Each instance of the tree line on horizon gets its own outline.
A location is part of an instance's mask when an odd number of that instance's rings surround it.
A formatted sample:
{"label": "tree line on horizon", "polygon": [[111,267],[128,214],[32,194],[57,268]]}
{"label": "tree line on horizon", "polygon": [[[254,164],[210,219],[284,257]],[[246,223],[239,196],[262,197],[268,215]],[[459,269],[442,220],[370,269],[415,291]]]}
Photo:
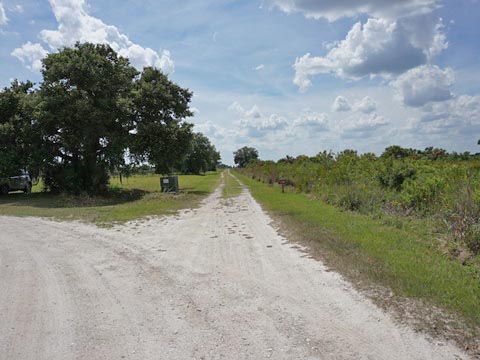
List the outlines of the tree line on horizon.
{"label": "tree line on horizon", "polygon": [[198,174],[215,168],[220,159],[220,154],[203,134],[193,132],[193,125],[185,120],[194,115],[189,107],[193,93],[173,82],[157,68],[147,67],[140,72],[132,66],[127,58],[120,57],[108,44],[77,43],[73,48],[66,47],[46,56],[42,61],[42,81],[36,86],[30,81],[20,82],[16,80],[0,91],[0,178],[13,176],[21,169],[26,169],[34,176],[42,176],[45,190],[57,192],[86,193],[96,194],[107,191],[110,173],[131,169],[133,165],[150,164],[158,174],[169,174],[173,171]]}
{"label": "tree line on horizon", "polygon": [[[466,161],[476,159],[480,160],[480,153],[473,154],[468,151],[460,153],[454,151],[449,153],[447,150],[431,146],[421,150],[410,148],[405,148],[398,145],[393,145],[386,148],[379,158],[393,158],[398,159],[409,158],[413,159],[446,160],[462,160]],[[335,154],[333,151],[323,151],[314,156],[301,155],[295,156],[287,155],[276,162],[290,163],[307,159],[314,161],[321,157],[330,157],[332,159],[341,154],[349,154],[357,156],[367,157],[373,159],[378,158],[376,154],[369,152],[359,155],[357,150],[350,149],[346,149]],[[244,146],[234,152],[234,164],[241,168],[246,166],[251,162],[261,161],[258,150],[252,147]],[[476,143],[480,146],[480,140]]]}

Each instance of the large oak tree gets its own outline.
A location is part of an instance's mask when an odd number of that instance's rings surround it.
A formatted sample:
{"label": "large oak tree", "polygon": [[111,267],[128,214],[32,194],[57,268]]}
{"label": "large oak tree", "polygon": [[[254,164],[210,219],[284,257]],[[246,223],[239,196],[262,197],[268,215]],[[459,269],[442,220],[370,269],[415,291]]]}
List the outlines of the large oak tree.
{"label": "large oak tree", "polygon": [[105,191],[108,183],[108,170],[113,164],[123,161],[124,152],[129,134],[132,127],[129,115],[129,102],[133,81],[138,72],[129,63],[128,59],[120,57],[107,45],[81,44],[77,43],[74,48],[65,48],[57,53],[49,54],[43,61],[43,81],[40,87],[40,102],[37,114],[42,134],[46,157],[46,165],[44,169],[45,184],[49,189],[76,192],[86,191],[91,193]]}
{"label": "large oak tree", "polygon": [[193,93],[172,82],[157,68],[145,68],[141,74],[129,64],[129,59],[120,57],[109,45],[78,43],[72,48],[63,48],[58,53],[50,54],[43,60],[43,81],[38,92],[39,101],[36,111],[42,143],[43,159],[42,169],[46,188],[59,191],[99,193],[107,189],[110,169],[123,167],[127,155],[136,160],[149,162],[155,166],[157,173],[166,173],[185,156],[192,138],[192,125],[185,121],[186,117],[193,116],[188,106]]}

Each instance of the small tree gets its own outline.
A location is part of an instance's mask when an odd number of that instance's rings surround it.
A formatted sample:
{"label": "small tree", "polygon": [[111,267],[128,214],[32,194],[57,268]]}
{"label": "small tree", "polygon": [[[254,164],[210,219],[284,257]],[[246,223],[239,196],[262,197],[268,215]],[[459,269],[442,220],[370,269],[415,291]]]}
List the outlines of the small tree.
{"label": "small tree", "polygon": [[416,152],[415,150],[404,148],[400,146],[396,145],[394,145],[386,148],[384,152],[382,153],[381,157],[384,158],[392,158],[397,159],[406,158],[415,154]]}
{"label": "small tree", "polygon": [[437,160],[448,156],[448,152],[445,150],[440,148],[428,147],[424,150],[423,154],[428,158],[432,160]]}
{"label": "small tree", "polygon": [[233,153],[234,155],[234,163],[240,167],[245,167],[249,162],[253,160],[257,160],[259,158],[258,151],[254,148],[245,146],[240,149],[239,149]]}

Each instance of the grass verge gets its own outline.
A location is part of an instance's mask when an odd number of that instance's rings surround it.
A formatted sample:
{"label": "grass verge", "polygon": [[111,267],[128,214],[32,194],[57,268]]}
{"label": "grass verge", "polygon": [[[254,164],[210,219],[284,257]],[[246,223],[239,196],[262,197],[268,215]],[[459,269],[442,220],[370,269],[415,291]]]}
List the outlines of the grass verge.
{"label": "grass verge", "polygon": [[184,175],[179,177],[180,194],[176,195],[160,193],[159,175],[134,176],[124,180],[122,185],[118,179],[111,179],[111,188],[108,194],[103,197],[57,195],[41,192],[41,183],[34,188],[32,194],[28,195],[21,193],[12,193],[7,196],[0,197],[0,215],[47,217],[63,220],[78,220],[107,225],[114,223],[123,222],[148,216],[171,214],[181,209],[195,207],[206,196],[215,190],[220,181],[220,172],[210,172],[203,176]]}
{"label": "grass verge", "polygon": [[310,199],[307,195],[288,191],[283,195],[279,188],[260,183],[246,176],[235,173],[245,185],[249,186],[252,194],[274,217],[279,218],[289,234],[295,235],[316,252],[326,265],[342,274],[357,284],[374,284],[391,290],[395,295],[421,301],[430,307],[434,305],[453,314],[455,319],[461,319],[458,324],[455,320],[446,326],[465,329],[459,336],[451,335],[462,344],[461,336],[469,336],[465,341],[474,340],[480,326],[480,274],[476,266],[465,266],[448,258],[432,244],[430,240],[407,228],[400,229],[356,213],[341,210],[317,200]]}
{"label": "grass verge", "polygon": [[230,170],[228,170],[224,172],[224,186],[222,192],[222,198],[226,199],[227,198],[231,198],[236,197],[241,194],[242,189],[241,185],[238,182],[231,174]]}

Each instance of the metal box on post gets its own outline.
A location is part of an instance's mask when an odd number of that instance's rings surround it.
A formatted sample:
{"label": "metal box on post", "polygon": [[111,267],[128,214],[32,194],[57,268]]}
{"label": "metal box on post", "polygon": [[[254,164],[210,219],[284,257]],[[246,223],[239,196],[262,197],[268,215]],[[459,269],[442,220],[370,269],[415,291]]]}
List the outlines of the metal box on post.
{"label": "metal box on post", "polygon": [[179,191],[178,176],[170,176],[166,177],[161,177],[160,180],[161,186],[161,190],[162,192],[171,193],[178,193]]}

